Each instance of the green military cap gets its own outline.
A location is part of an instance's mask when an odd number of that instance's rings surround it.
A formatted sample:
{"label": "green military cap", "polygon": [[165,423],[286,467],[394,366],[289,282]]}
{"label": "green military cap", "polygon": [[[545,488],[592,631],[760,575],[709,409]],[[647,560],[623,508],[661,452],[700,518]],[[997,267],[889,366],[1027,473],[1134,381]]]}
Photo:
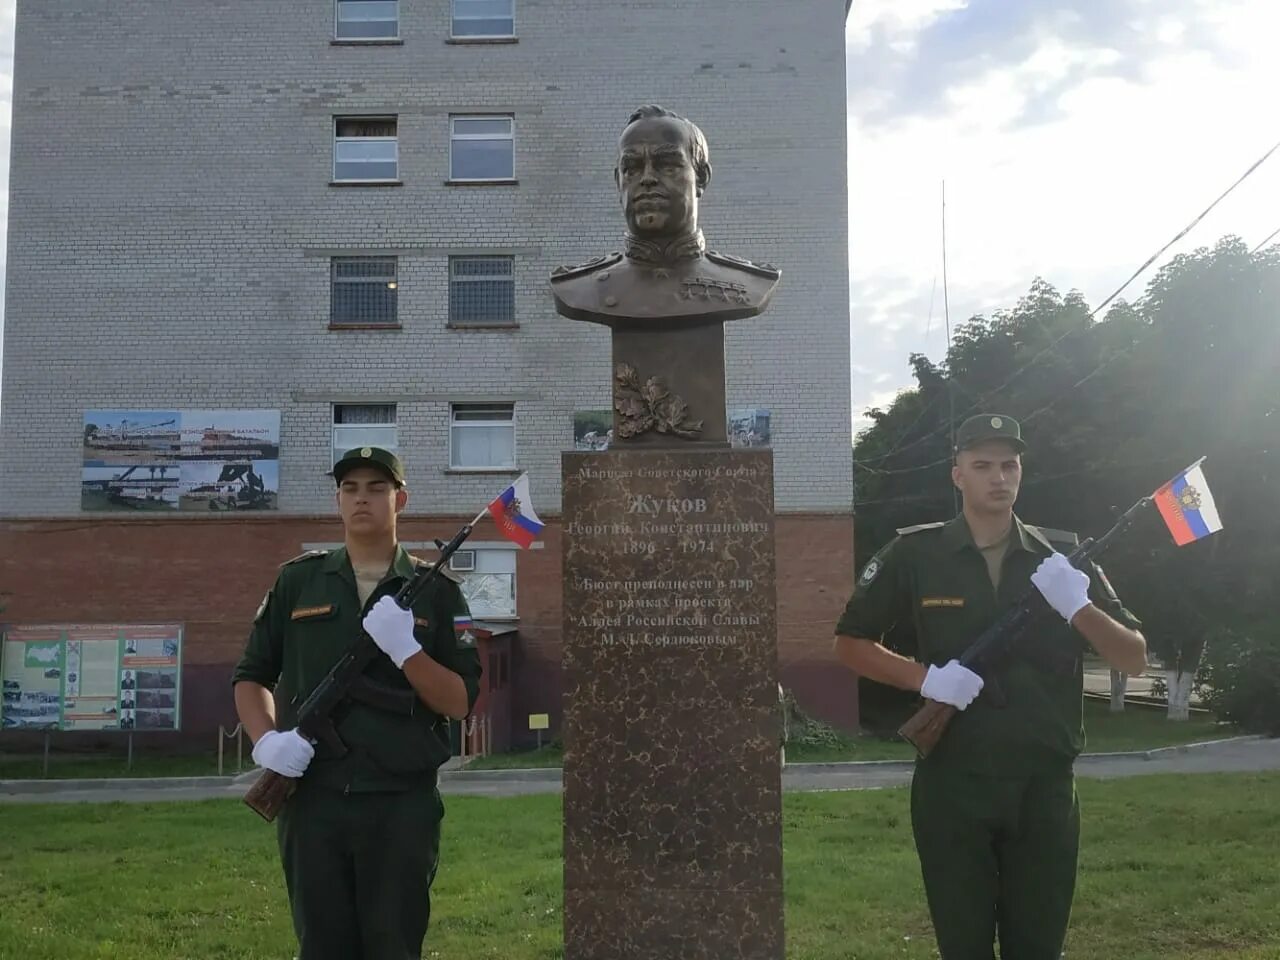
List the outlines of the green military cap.
{"label": "green military cap", "polygon": [[955,438],[955,452],[989,440],[1003,440],[1011,443],[1018,452],[1024,452],[1027,447],[1021,436],[1020,424],[1015,420],[1005,415],[982,414],[968,418],[958,428]]}
{"label": "green military cap", "polygon": [[337,484],[341,482],[346,473],[357,467],[365,466],[377,469],[399,486],[405,486],[405,475],[402,463],[395,454],[383,448],[366,446],[347,450],[336,462],[331,473]]}

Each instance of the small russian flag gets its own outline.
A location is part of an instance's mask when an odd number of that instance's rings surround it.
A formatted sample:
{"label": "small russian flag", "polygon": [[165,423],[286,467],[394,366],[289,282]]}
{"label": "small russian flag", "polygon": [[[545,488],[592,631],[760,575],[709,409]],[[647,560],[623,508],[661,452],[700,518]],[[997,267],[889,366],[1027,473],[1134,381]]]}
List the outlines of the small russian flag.
{"label": "small russian flag", "polygon": [[473,621],[471,615],[460,615],[453,618],[453,622],[455,631],[472,629],[473,625]]}
{"label": "small russian flag", "polygon": [[1224,529],[1199,461],[1161,487],[1152,497],[1176,544],[1182,546]]}
{"label": "small russian flag", "polygon": [[533,509],[527,474],[522,474],[518,479],[490,502],[487,509],[501,533],[521,547],[527,549],[541,532],[544,526]]}

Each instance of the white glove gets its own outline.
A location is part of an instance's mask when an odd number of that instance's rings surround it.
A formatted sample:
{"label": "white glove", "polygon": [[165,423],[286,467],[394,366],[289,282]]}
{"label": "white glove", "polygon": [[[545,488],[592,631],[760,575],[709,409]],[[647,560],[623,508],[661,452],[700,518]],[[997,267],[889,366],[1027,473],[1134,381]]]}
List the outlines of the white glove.
{"label": "white glove", "polygon": [[258,765],[290,778],[301,778],[314,754],[314,747],[294,729],[284,732],[272,730],[267,732],[257,741],[252,751],[252,758]]}
{"label": "white glove", "polygon": [[982,677],[960,664],[958,660],[954,659],[943,666],[930,665],[925,679],[921,687],[921,694],[926,698],[951,705],[962,711],[976,698],[983,688],[984,682]]}
{"label": "white glove", "polygon": [[1063,554],[1056,552],[1043,561],[1032,575],[1031,580],[1053,609],[1069,623],[1078,611],[1090,603],[1088,598],[1089,580],[1087,574],[1073,567]]}
{"label": "white glove", "polygon": [[363,620],[363,626],[381,650],[400,668],[409,657],[423,649],[414,636],[414,618],[412,612],[402,608],[388,595],[379,599]]}

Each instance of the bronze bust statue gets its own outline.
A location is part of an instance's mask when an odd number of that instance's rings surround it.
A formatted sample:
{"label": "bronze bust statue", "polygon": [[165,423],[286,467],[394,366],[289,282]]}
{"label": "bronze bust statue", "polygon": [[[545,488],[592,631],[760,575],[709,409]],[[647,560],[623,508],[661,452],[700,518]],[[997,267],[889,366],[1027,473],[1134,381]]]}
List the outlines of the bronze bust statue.
{"label": "bronze bust statue", "polygon": [[696,124],[660,106],[648,105],[633,112],[620,138],[614,177],[627,226],[623,249],[578,265],[558,267],[551,275],[551,285],[558,312],[570,318],[615,326],[641,320],[664,326],[736,320],[758,315],[767,307],[780,277],[777,268],[708,250],[698,222],[698,203],[712,176],[707,140]]}
{"label": "bronze bust statue", "polygon": [[781,274],[775,267],[708,250],[699,223],[699,201],[712,177],[707,140],[696,124],[658,105],[645,105],[631,114],[619,139],[614,176],[627,227],[623,248],[578,265],[556,267],[549,280],[557,311],[568,318],[606,325],[612,329],[614,372],[614,442],[655,446],[728,446],[725,418],[724,323],[756,316],[768,308]]}

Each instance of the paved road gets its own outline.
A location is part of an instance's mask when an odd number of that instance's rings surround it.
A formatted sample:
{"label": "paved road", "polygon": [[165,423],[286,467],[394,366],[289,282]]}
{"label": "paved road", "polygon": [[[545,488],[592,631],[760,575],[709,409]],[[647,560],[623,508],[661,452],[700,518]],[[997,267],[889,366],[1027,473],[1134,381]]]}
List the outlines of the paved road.
{"label": "paved road", "polygon": [[[1086,755],[1078,760],[1075,768],[1080,777],[1104,779],[1162,773],[1202,773],[1280,770],[1280,739],[1239,739],[1189,747],[1164,748],[1141,754]],[[68,790],[66,782],[36,781],[0,781],[0,803],[127,802],[188,801],[210,799],[238,799],[247,788],[247,775],[238,783],[212,778],[193,778],[187,781],[83,782]],[[893,761],[876,763],[793,764],[784,769],[783,782],[785,791],[818,791],[870,789],[906,785],[911,779],[911,763]],[[506,796],[559,793],[561,786],[560,770],[524,770],[520,771],[447,771],[442,774],[441,791],[447,795]]]}

